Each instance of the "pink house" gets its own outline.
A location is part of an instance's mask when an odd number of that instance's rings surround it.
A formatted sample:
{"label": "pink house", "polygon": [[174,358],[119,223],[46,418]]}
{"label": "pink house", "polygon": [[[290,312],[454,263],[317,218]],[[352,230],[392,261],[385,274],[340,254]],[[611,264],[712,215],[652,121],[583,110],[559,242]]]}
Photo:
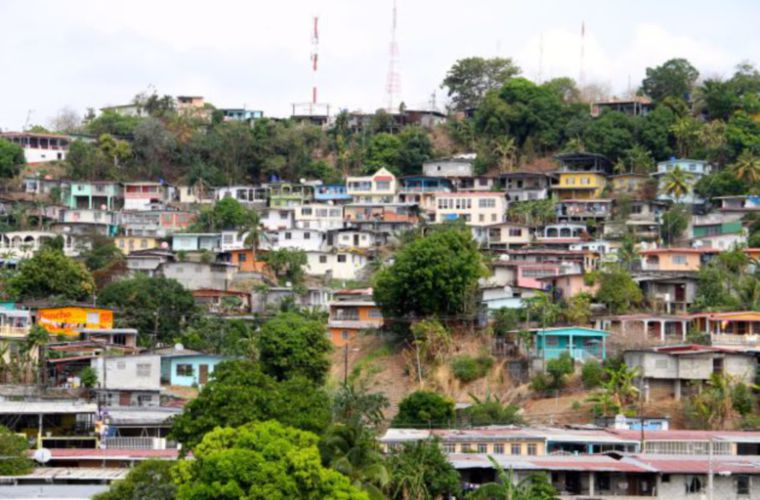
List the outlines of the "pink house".
{"label": "pink house", "polygon": [[587,285],[584,279],[584,273],[570,273],[566,274],[561,274],[539,278],[538,281],[542,284],[542,288],[553,288],[561,298],[569,298],[581,293],[595,294],[598,288],[598,284]]}
{"label": "pink house", "polygon": [[166,201],[166,190],[165,186],[157,182],[133,182],[131,183],[124,183],[124,188],[123,192],[124,200],[124,210],[150,210],[151,204]]}

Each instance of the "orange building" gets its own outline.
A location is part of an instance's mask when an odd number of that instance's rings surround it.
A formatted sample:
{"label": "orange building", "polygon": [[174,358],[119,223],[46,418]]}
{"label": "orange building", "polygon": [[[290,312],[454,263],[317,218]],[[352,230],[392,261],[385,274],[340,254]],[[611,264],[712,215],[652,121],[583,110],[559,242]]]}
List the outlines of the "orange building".
{"label": "orange building", "polygon": [[244,249],[236,249],[225,252],[224,257],[225,262],[235,265],[238,267],[239,272],[246,273],[257,273],[273,278],[271,271],[268,267],[265,262],[261,260],[257,260],[258,255],[254,255],[252,248],[246,248]]}
{"label": "orange building", "polygon": [[642,259],[642,271],[679,271],[694,272],[698,271],[709,254],[715,254],[720,252],[714,249],[682,248],[660,248],[647,250],[640,252]]}
{"label": "orange building", "polygon": [[[337,300],[329,305],[328,329],[332,343],[338,347],[342,347],[351,342],[361,333],[381,328],[385,324],[381,310],[373,301],[364,299],[350,300]],[[339,297],[340,292],[336,292],[336,297]]]}
{"label": "orange building", "polygon": [[77,335],[77,330],[86,329],[95,329],[104,330],[113,328],[113,311],[109,309],[77,306],[72,306],[68,307],[60,307],[38,308],[35,315],[37,324],[41,326],[51,334],[56,335]]}

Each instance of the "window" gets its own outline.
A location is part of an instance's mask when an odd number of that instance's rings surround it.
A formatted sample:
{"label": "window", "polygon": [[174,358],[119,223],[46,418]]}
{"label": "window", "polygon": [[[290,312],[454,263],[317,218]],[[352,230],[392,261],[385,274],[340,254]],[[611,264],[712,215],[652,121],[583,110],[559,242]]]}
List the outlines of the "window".
{"label": "window", "polygon": [[341,333],[341,337],[344,341],[349,339],[349,333],[347,330],[343,330]]}
{"label": "window", "polygon": [[122,360],[118,361],[117,360],[116,366],[117,370],[125,370],[126,368],[126,362]]}
{"label": "window", "polygon": [[527,446],[527,454],[530,455],[537,455],[537,445],[534,443],[529,443]]}
{"label": "window", "polygon": [[183,376],[190,377],[194,375],[193,365],[189,364],[178,364],[176,367],[176,375],[179,376]]}
{"label": "window", "polygon": [[325,255],[320,255],[319,257],[319,261],[322,265],[323,264],[327,263],[327,256]]}
{"label": "window", "polygon": [[370,309],[369,310],[368,315],[370,318],[377,319],[381,319],[383,318],[381,310],[377,308],[372,308]]}
{"label": "window", "polygon": [[150,377],[151,375],[151,364],[147,363],[139,363],[136,365],[137,373],[137,377]]}
{"label": "window", "polygon": [[573,177],[568,177],[566,183],[568,185],[574,185],[575,183],[575,178]]}
{"label": "window", "polygon": [[671,260],[672,264],[679,265],[685,265],[687,260],[685,255],[672,255]]}
{"label": "window", "polygon": [[504,453],[504,445],[502,444],[494,444],[493,449],[493,453],[497,455],[503,455]]}
{"label": "window", "polygon": [[495,198],[483,198],[485,199],[480,199],[478,200],[478,204],[479,208],[495,208],[496,206],[496,202]]}
{"label": "window", "polygon": [[311,234],[310,232],[309,232],[305,232],[304,235],[304,239],[308,240],[309,238],[310,240]]}
{"label": "window", "polygon": [[462,443],[460,449],[461,447],[461,453],[471,453],[472,451],[471,444],[469,443]]}
{"label": "window", "polygon": [[479,178],[478,182],[480,186],[487,186],[488,184],[488,178]]}
{"label": "window", "polygon": [[390,181],[377,181],[376,184],[376,189],[379,191],[386,191],[390,190]]}
{"label": "window", "polygon": [[685,487],[687,494],[692,493],[701,493],[702,489],[702,479],[698,476],[686,476],[686,480]]}
{"label": "window", "polygon": [[491,220],[492,222],[496,222],[497,218],[497,214],[491,214]]}
{"label": "window", "polygon": [[580,182],[582,185],[586,185],[590,184],[590,179],[587,177],[582,177]]}
{"label": "window", "polygon": [[143,239],[142,239],[140,243],[140,248],[142,249],[146,249],[148,245],[148,244],[147,240]]}
{"label": "window", "polygon": [[456,452],[456,445],[453,443],[443,443],[443,452],[451,454]]}
{"label": "window", "polygon": [[485,214],[479,214],[479,222],[485,222]]}
{"label": "window", "polygon": [[345,263],[346,261],[346,255],[344,254],[338,254],[337,257],[337,262],[340,263]]}
{"label": "window", "polygon": [[512,237],[521,237],[522,235],[522,229],[520,228],[510,228],[509,231],[509,236]]}
{"label": "window", "polygon": [[750,477],[747,475],[737,475],[736,478],[736,487],[738,495],[750,495]]}
{"label": "window", "polygon": [[292,234],[289,232],[285,232],[284,234],[284,238],[285,240],[289,240],[292,239]]}
{"label": "window", "polygon": [[306,216],[307,215],[312,215],[312,208],[308,208],[304,207],[303,209],[302,207],[302,215]]}
{"label": "window", "polygon": [[478,443],[477,446],[477,452],[480,453],[484,454],[488,452],[487,449],[487,444],[483,443]]}
{"label": "window", "polygon": [[153,400],[152,396],[150,395],[137,395],[137,405],[140,406],[150,406]]}
{"label": "window", "polygon": [[521,455],[521,444],[517,443],[513,443],[511,446],[511,454],[514,455]]}
{"label": "window", "polygon": [[559,343],[557,337],[555,336],[549,336],[545,337],[545,346],[548,347],[557,347]]}

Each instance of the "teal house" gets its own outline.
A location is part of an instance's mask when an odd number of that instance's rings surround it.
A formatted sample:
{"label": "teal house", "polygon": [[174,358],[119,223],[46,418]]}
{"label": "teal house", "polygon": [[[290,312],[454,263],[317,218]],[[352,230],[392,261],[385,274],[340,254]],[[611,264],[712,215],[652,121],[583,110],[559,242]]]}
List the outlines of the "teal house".
{"label": "teal house", "polygon": [[184,348],[180,343],[171,348],[160,349],[155,352],[161,356],[161,382],[165,384],[188,387],[205,385],[210,379],[216,366],[221,362],[231,358],[219,355],[206,354]]}
{"label": "teal house", "polygon": [[608,332],[601,330],[574,326],[572,327],[560,327],[535,330],[535,349],[537,357],[547,360],[556,359],[564,352],[569,352],[574,360],[582,362],[595,359],[600,361],[606,359],[606,339]]}
{"label": "teal house", "polygon": [[104,181],[73,181],[61,192],[62,201],[68,208],[75,209],[83,209],[112,211],[120,209],[123,205],[123,192],[121,184],[116,182]]}

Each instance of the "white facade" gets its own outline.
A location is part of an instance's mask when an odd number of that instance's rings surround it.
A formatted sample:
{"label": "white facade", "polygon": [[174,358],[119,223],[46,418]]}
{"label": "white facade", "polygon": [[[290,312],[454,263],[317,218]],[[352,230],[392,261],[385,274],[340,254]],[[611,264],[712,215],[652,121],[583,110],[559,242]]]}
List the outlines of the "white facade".
{"label": "white facade", "polygon": [[200,203],[212,203],[214,200],[214,193],[200,193],[198,189],[194,186],[182,185],[184,186],[176,186],[175,192],[177,201],[181,203],[193,204]]}
{"label": "white facade", "polygon": [[360,271],[365,267],[368,262],[367,257],[358,254],[347,252],[339,252],[335,253],[327,252],[307,252],[307,265],[305,269],[306,274],[316,276],[324,276],[328,275],[335,279],[353,280],[357,278]]}
{"label": "white facade", "polygon": [[262,227],[268,231],[275,231],[293,228],[294,226],[294,209],[278,208],[269,208],[262,211],[260,221]]}
{"label": "white facade", "polygon": [[[25,259],[30,257],[43,246],[44,242],[55,239],[59,235],[55,233],[43,231],[16,231],[12,232],[0,233],[0,260],[11,259]],[[70,256],[75,256],[79,254],[79,247],[75,238],[71,235],[61,235],[64,240],[64,245],[63,250],[65,255]]]}
{"label": "white facade", "polygon": [[309,251],[319,251],[324,249],[326,236],[324,232],[313,229],[302,229],[292,228],[270,233],[261,244],[261,249],[274,250],[288,249]]}
{"label": "white facade", "polygon": [[97,375],[98,385],[100,389],[123,390],[160,390],[160,380],[161,364],[159,355],[135,355],[103,358],[99,357],[91,360],[91,365]]}
{"label": "white facade", "polygon": [[487,237],[487,242],[490,247],[501,247],[508,248],[512,246],[521,246],[529,244],[532,238],[530,227],[515,223],[506,222],[499,224],[489,226],[486,233]]}
{"label": "white facade", "polygon": [[133,183],[124,183],[123,198],[124,196],[124,210],[151,210],[157,204],[166,202],[167,192],[165,186],[155,182],[135,182]]}
{"label": "white facade", "polygon": [[481,192],[459,192],[455,193],[435,193],[435,222],[440,223],[461,220],[470,225],[483,226],[492,225],[506,220],[507,201],[503,193]]}
{"label": "white facade", "polygon": [[1,137],[22,147],[23,149],[26,162],[30,164],[65,160],[69,145],[69,138],[65,136],[49,134],[43,134],[20,132],[21,133],[9,132],[0,135]]}
{"label": "white facade", "polygon": [[350,230],[349,230],[332,233],[332,242],[334,247],[341,249],[353,248],[368,249],[375,246],[379,243],[376,234],[366,231]]}
{"label": "white facade", "polygon": [[354,203],[393,203],[398,187],[397,179],[391,172],[383,167],[370,176],[352,177],[348,177],[346,183],[347,189],[347,193],[353,197]]}
{"label": "white facade", "polygon": [[221,231],[220,250],[223,252],[242,249],[246,248],[245,240],[248,235],[247,232],[242,234],[238,231],[232,230],[228,230],[224,231]]}
{"label": "white facade", "polygon": [[294,223],[296,228],[325,230],[334,229],[339,229],[343,227],[343,210],[342,206],[338,206],[326,204],[308,204],[294,207]]}
{"label": "white facade", "polygon": [[423,173],[425,176],[440,177],[473,177],[473,168],[472,164],[474,159],[474,154],[472,158],[466,157],[458,157],[433,160],[427,161],[423,163]]}
{"label": "white facade", "polygon": [[217,201],[227,198],[233,198],[241,203],[248,204],[252,204],[265,205],[267,201],[267,189],[261,186],[243,185],[239,185],[237,186],[218,187],[214,191],[214,199]]}

